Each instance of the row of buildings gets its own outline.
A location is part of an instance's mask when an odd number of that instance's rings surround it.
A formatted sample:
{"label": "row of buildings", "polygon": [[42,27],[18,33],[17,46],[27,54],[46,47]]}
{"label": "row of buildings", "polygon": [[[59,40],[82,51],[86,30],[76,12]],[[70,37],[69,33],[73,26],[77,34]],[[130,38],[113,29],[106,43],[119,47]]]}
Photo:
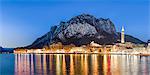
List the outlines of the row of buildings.
{"label": "row of buildings", "polygon": [[[69,45],[62,45],[61,42],[55,43],[49,46],[51,47],[47,49],[48,48],[38,49],[18,49],[14,50],[14,53],[93,53],[108,52],[115,52],[121,50],[131,49],[137,46],[137,45],[134,44],[130,42],[125,42],[125,35],[124,31],[125,31],[124,27],[122,27],[121,32],[121,40],[120,38],[121,42],[120,43],[116,43],[113,45],[102,45],[98,44],[93,41],[89,44],[87,45],[82,45],[84,46],[77,47],[74,45],[73,44]],[[150,39],[147,46],[149,49],[150,47]],[[140,45],[137,47],[144,47],[144,45]]]}

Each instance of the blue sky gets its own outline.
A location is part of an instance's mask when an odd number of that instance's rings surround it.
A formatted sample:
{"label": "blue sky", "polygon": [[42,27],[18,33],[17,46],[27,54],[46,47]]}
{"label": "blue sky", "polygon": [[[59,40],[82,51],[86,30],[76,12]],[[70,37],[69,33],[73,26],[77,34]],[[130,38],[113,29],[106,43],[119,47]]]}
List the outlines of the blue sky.
{"label": "blue sky", "polygon": [[62,21],[66,21],[75,16],[79,15],[83,13],[87,13],[93,15],[98,18],[110,18],[113,23],[114,23],[118,32],[119,30],[120,32],[122,24],[125,28],[125,33],[131,35],[140,39],[144,41],[147,41],[150,37],[150,21],[149,23],[150,17],[150,1],[148,0],[131,0],[133,1],[127,0],[121,0],[123,1],[115,0],[81,0],[75,0],[71,1],[67,0],[54,0],[56,1],[48,0],[50,1],[42,0],[37,0],[39,1],[31,0],[33,1],[27,0],[0,0],[0,46],[7,47],[16,47],[25,46],[31,44],[37,38],[43,35],[49,31],[51,26],[56,25],[57,25]]}

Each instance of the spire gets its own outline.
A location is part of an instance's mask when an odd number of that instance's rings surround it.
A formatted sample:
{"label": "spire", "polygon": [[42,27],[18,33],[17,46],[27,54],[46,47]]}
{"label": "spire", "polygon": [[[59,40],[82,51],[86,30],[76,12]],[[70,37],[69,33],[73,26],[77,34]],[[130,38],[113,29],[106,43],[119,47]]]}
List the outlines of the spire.
{"label": "spire", "polygon": [[124,27],[122,25],[121,36],[121,43],[125,43],[125,38],[124,31]]}
{"label": "spire", "polygon": [[122,26],[122,30],[120,31],[124,31],[124,26]]}

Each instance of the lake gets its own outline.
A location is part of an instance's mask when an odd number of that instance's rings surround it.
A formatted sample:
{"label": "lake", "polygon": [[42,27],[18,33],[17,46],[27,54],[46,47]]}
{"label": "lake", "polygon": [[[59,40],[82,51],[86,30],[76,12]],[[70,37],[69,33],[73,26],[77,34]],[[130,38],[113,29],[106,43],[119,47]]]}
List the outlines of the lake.
{"label": "lake", "polygon": [[145,56],[127,55],[115,55],[91,54],[0,54],[0,75],[150,75],[150,56]]}

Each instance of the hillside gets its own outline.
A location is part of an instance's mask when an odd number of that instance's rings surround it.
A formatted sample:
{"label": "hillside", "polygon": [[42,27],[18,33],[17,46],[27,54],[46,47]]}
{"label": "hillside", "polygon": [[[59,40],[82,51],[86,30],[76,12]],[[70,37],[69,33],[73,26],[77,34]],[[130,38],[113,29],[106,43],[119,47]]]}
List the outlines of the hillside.
{"label": "hillside", "polygon": [[[119,38],[120,40],[120,34],[116,32],[115,26],[111,20],[109,19],[97,18],[91,15],[87,14],[83,14],[76,16],[72,18],[66,22],[60,22],[60,24],[55,26],[52,26],[49,32],[44,35],[41,37],[37,39],[30,45],[25,48],[43,48],[43,47],[51,45],[53,43],[61,42],[62,44],[66,45],[71,44],[75,44],[73,45],[79,46],[88,44],[92,41],[93,41],[99,44],[114,44]],[[129,35],[126,35],[125,37],[128,42],[139,43],[145,43],[140,40]]]}

